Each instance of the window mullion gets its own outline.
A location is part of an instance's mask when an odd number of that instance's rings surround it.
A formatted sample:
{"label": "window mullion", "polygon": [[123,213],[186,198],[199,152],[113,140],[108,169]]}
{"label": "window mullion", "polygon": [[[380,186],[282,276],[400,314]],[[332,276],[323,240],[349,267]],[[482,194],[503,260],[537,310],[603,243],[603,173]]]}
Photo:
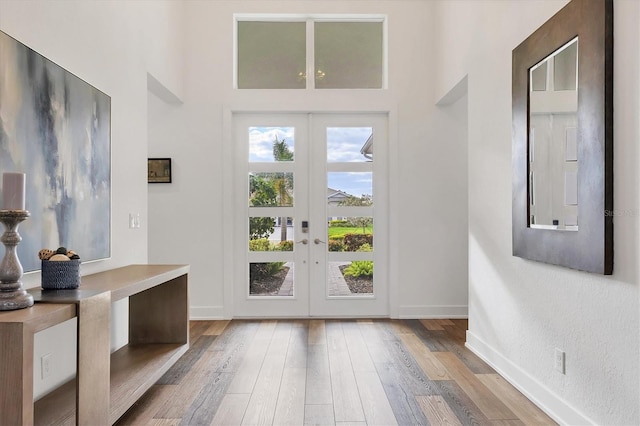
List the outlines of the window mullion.
{"label": "window mullion", "polygon": [[307,90],[311,90],[315,89],[315,60],[314,37],[314,19],[307,19],[306,24],[306,76],[306,86]]}

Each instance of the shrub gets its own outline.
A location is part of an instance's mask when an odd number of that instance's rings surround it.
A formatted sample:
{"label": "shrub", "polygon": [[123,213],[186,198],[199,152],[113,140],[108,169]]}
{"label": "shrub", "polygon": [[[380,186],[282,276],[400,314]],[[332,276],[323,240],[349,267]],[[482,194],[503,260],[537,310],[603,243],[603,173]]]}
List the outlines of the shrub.
{"label": "shrub", "polygon": [[[348,267],[344,269],[343,274],[346,276],[358,277],[362,276],[371,277],[373,276],[373,261],[353,261]],[[360,252],[373,252],[372,247],[367,243],[363,243],[357,251]]]}
{"label": "shrub", "polygon": [[278,251],[293,251],[294,243],[294,241],[290,240],[285,240],[287,241],[282,241],[277,244],[273,247],[273,250]]}
{"label": "shrub", "polygon": [[252,251],[270,251],[271,249],[271,245],[268,239],[264,238],[260,238],[262,239],[257,239],[249,240],[249,250]]}
{"label": "shrub", "polygon": [[364,245],[362,244],[367,244],[371,247],[373,247],[373,234],[346,234],[344,237],[344,244],[347,251],[357,251]]}
{"label": "shrub", "polygon": [[372,252],[373,250],[372,246],[370,244],[366,243],[365,243],[360,246],[360,248],[356,251],[361,252]]}
{"label": "shrub", "polygon": [[343,272],[345,276],[359,277],[362,276],[373,277],[373,261],[354,261],[346,268],[345,268]]}
{"label": "shrub", "polygon": [[348,227],[349,225],[348,221],[346,220],[331,220],[329,223],[329,227]]}
{"label": "shrub", "polygon": [[286,262],[271,262],[269,263],[250,263],[250,282],[273,276],[281,270],[285,263]]}
{"label": "shrub", "polygon": [[345,245],[342,239],[329,239],[328,244],[328,250],[331,252],[341,252],[345,251]]}

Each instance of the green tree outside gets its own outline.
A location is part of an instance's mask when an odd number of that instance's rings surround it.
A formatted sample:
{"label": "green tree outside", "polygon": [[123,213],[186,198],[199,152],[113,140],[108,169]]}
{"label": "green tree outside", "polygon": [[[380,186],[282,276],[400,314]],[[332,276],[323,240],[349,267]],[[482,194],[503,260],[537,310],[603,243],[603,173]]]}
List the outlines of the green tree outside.
{"label": "green tree outside", "polygon": [[[372,195],[364,194],[361,197],[351,196],[348,197],[339,203],[339,205],[344,206],[369,206],[373,205]],[[363,235],[366,232],[367,228],[373,224],[373,219],[370,217],[352,217],[347,219],[349,226],[354,227],[358,227],[362,228]]]}
{"label": "green tree outside", "polygon": [[[259,174],[250,174],[249,184],[250,202],[250,206],[273,206],[277,205],[277,194],[275,189],[270,181]],[[275,224],[274,218],[269,217],[251,217],[249,221],[249,236],[251,240],[267,238],[273,233]]]}
{"label": "green tree outside", "polygon": [[[277,194],[277,206],[286,206],[291,205],[293,198],[292,194],[293,188],[293,177],[291,173],[275,173],[273,185]],[[289,148],[284,139],[279,141],[276,136],[273,146],[273,156],[275,161],[293,161],[294,154]],[[287,217],[281,217],[281,241],[287,241]]]}

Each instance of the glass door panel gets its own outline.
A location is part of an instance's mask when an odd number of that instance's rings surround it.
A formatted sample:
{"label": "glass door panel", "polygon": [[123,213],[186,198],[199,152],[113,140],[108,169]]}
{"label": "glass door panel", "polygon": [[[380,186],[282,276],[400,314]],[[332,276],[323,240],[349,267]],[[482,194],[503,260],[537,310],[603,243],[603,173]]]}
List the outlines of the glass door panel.
{"label": "glass door panel", "polygon": [[352,297],[373,296],[373,260],[352,260],[332,261],[328,261],[328,297]]}
{"label": "glass door panel", "polygon": [[[330,217],[327,236],[328,240],[328,296],[354,296],[373,295],[373,217],[369,216],[352,217],[342,216]],[[354,258],[353,253],[358,253]]]}
{"label": "glass door panel", "polygon": [[[277,217],[249,217],[249,296],[280,296],[289,297],[293,296],[294,287],[293,283],[294,263],[291,253],[294,249],[294,241],[287,238],[293,238],[292,231],[294,227],[293,218],[287,217],[283,218]],[[251,262],[252,258],[265,260],[264,253],[275,258],[274,262]],[[283,229],[281,222],[286,224]],[[289,252],[285,256],[282,252]]]}
{"label": "glass door panel", "polygon": [[340,206],[349,206],[353,207],[360,206],[373,206],[373,176],[372,172],[330,172],[327,174],[328,196],[328,202],[331,207]]}
{"label": "glass door panel", "polygon": [[342,162],[368,162],[373,160],[372,152],[373,146],[373,129],[370,127],[347,128],[343,127],[332,127],[326,129],[327,157],[327,162],[333,163]]}

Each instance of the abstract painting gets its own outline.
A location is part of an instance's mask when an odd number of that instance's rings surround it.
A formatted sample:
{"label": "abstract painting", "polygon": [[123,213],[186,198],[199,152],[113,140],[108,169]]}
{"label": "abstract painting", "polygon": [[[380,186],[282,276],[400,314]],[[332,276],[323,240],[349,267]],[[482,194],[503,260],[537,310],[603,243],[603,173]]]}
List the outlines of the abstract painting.
{"label": "abstract painting", "polygon": [[[17,249],[18,256],[25,272],[41,269],[37,251],[43,248],[55,249],[62,246],[77,252],[83,262],[110,257],[111,211],[111,172],[110,143],[111,101],[110,97],[6,34],[0,31],[0,172],[26,172],[26,208],[32,216],[21,224],[19,230],[22,240]],[[0,256],[4,256],[4,247],[0,245]]]}

